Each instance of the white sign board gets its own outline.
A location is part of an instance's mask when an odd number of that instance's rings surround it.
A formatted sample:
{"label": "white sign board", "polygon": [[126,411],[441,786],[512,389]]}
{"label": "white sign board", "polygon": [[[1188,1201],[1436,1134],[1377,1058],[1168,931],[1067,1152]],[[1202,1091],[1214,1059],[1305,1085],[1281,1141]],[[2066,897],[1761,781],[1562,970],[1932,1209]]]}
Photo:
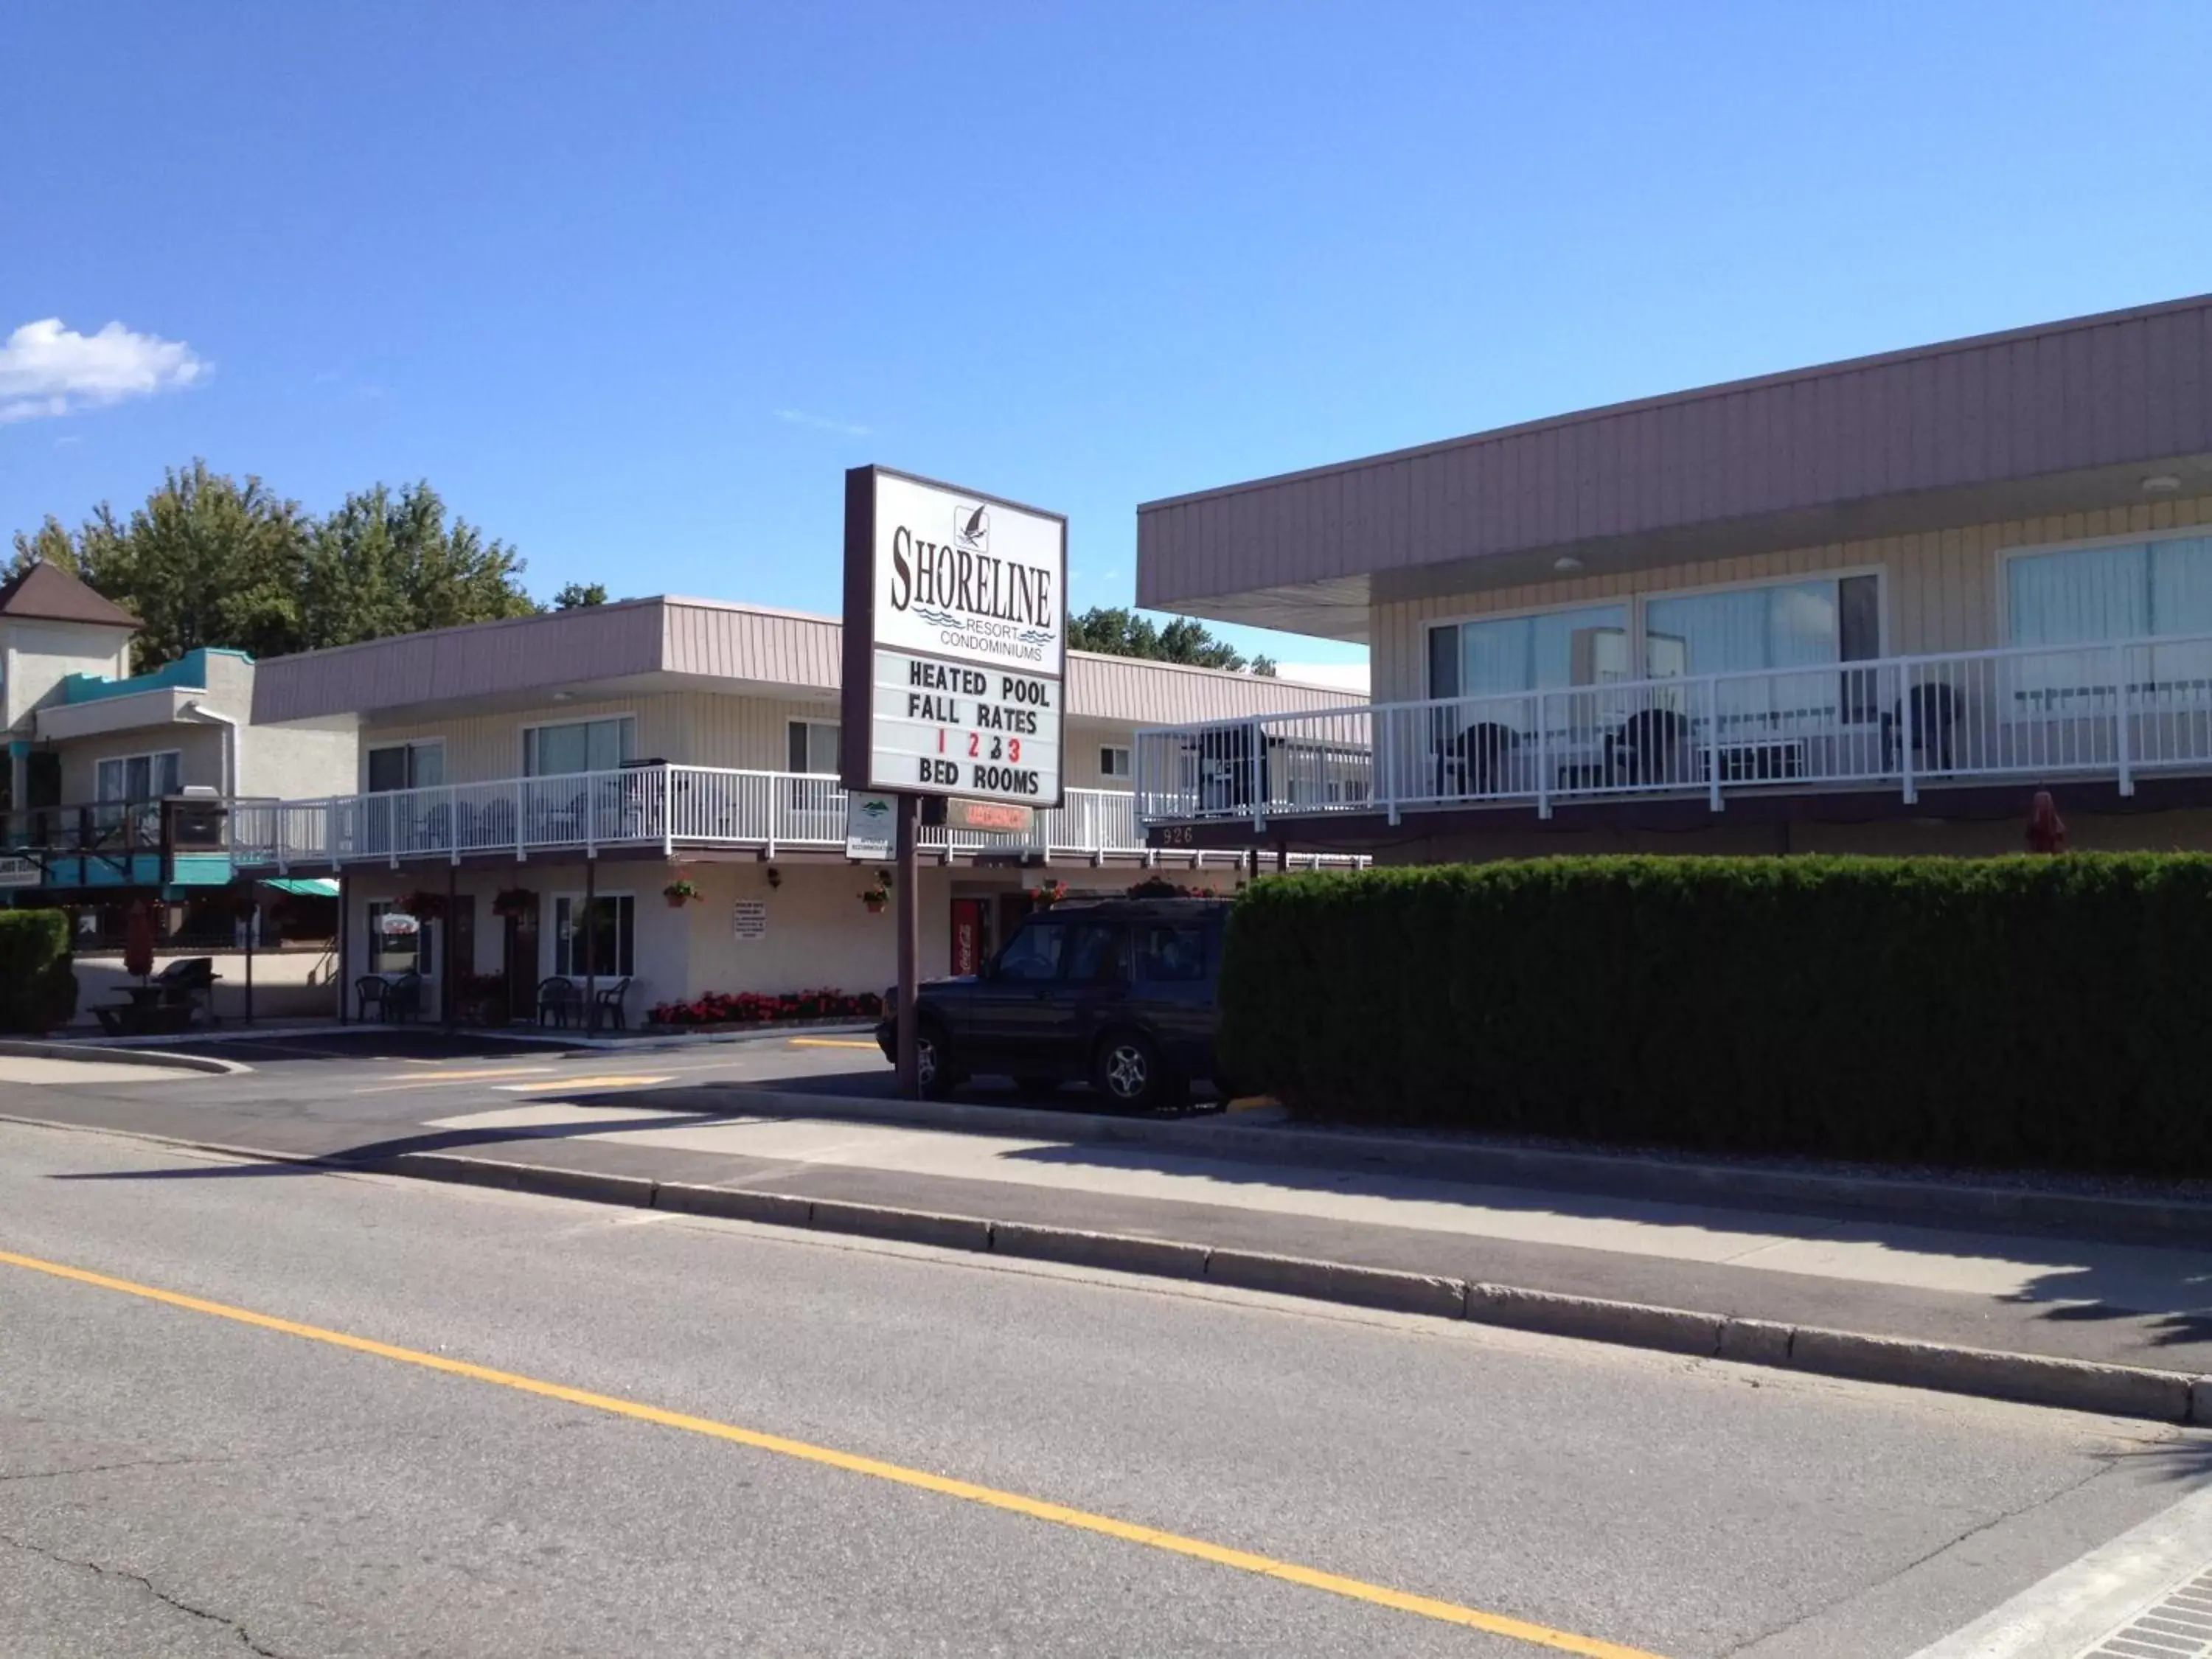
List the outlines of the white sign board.
{"label": "white sign board", "polygon": [[765,936],[768,926],[766,902],[759,900],[738,900],[734,902],[732,915],[733,937],[739,941],[758,940]]}
{"label": "white sign board", "polygon": [[848,794],[847,855],[853,860],[881,863],[894,858],[896,820],[895,802],[888,794],[854,792]]}
{"label": "white sign board", "polygon": [[1066,521],[1060,516],[870,466],[848,473],[843,781],[849,790],[965,797],[1049,807],[1062,800]]}

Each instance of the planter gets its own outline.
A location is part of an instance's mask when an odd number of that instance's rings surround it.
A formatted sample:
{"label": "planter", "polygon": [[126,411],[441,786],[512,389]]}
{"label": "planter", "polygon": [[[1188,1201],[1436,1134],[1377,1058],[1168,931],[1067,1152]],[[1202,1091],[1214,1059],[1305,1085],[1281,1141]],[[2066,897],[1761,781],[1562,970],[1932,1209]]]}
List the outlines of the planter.
{"label": "planter", "polygon": [[503,994],[496,1000],[466,1000],[458,1002],[456,1007],[457,1024],[471,1027],[485,1028],[504,1027],[511,1022],[512,1012]]}
{"label": "planter", "polygon": [[690,902],[688,897],[682,896],[667,896],[666,902],[672,910],[681,910]]}
{"label": "planter", "polygon": [[886,901],[883,899],[867,898],[863,900],[864,906],[868,914],[874,915],[883,914],[886,908]]}

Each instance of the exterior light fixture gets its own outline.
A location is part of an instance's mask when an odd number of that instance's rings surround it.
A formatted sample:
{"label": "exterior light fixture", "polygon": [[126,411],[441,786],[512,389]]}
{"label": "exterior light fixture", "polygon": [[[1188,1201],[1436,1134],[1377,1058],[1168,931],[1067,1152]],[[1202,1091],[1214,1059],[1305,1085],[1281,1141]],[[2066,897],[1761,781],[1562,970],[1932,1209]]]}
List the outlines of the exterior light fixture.
{"label": "exterior light fixture", "polygon": [[1578,557],[1572,555],[1563,555],[1553,562],[1553,568],[1555,572],[1562,574],[1571,574],[1581,571],[1584,562]]}
{"label": "exterior light fixture", "polygon": [[2172,474],[2159,474],[2144,477],[2140,484],[2145,493],[2166,493],[2177,491],[2181,488],[2182,481],[2179,476]]}

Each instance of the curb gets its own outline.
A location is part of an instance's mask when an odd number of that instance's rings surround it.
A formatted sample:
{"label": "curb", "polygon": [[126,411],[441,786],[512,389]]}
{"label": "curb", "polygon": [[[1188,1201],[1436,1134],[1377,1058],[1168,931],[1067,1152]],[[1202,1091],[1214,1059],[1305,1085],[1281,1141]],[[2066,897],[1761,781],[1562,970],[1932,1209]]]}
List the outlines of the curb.
{"label": "curb", "polygon": [[1886,1215],[1954,1232],[1982,1227],[2089,1231],[2100,1237],[2144,1242],[2212,1241],[2212,1200],[2120,1198],[1871,1176],[1835,1176],[1603,1153],[1464,1145],[1408,1137],[1242,1122],[1238,1113],[1194,1119],[1150,1119],[979,1103],[913,1101],[803,1093],[741,1085],[681,1085],[638,1091],[638,1097],[685,1109],[813,1116],[914,1125],[1027,1138],[1165,1146],[1207,1156],[1231,1156],[1521,1188],[1537,1188],[1741,1210],[1812,1206]]}
{"label": "curb", "polygon": [[[424,1152],[362,1160],[283,1154],[132,1131],[93,1129],[144,1141],[336,1173],[370,1173],[894,1241],[1248,1289],[1813,1375],[2175,1424],[2212,1425],[2212,1376],[1892,1338],[1171,1241],[825,1200],[775,1191],[722,1188]],[[0,1114],[0,1120],[84,1133],[88,1126]]]}
{"label": "curb", "polygon": [[106,1046],[88,1042],[0,1039],[0,1055],[116,1064],[230,1075],[252,1070],[244,1063],[205,1056],[183,1054],[137,1047]]}
{"label": "curb", "polygon": [[[1224,1285],[1838,1378],[2178,1424],[2212,1425],[2212,1376],[1890,1338],[1158,1239],[823,1200],[785,1193],[711,1187],[434,1153],[411,1153],[370,1161],[294,1158],[277,1159],[342,1172],[369,1172],[895,1241]],[[266,1155],[218,1146],[205,1149],[255,1158]]]}

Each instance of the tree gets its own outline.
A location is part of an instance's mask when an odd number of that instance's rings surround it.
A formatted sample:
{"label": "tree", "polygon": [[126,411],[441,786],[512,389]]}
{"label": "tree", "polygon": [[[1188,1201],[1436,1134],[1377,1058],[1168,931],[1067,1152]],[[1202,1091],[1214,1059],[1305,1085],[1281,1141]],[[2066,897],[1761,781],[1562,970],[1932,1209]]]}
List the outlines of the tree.
{"label": "tree", "polygon": [[11,570],[41,559],[56,562],[139,617],[143,624],[132,646],[136,665],[143,672],[204,645],[231,647],[263,657],[299,648],[300,597],[307,524],[296,503],[278,498],[251,474],[242,483],[195,460],[189,468],[168,470],[161,486],[125,523],[104,503],[73,536],[51,516],[33,535],[16,534]]}
{"label": "tree", "polygon": [[572,581],[562,587],[555,596],[551,609],[560,611],[603,605],[608,603],[608,591],[603,583],[583,584]]}
{"label": "tree", "polygon": [[307,562],[301,648],[316,648],[444,627],[534,614],[538,609],[519,583],[524,563],[506,543],[484,540],[478,529],[456,516],[448,525],[442,501],[426,481],[394,492],[383,484],[352,495],[316,526]]}
{"label": "tree", "polygon": [[525,564],[511,548],[447,512],[427,481],[393,491],[383,484],[351,495],[328,516],[318,520],[249,474],[242,483],[195,460],[188,468],[170,470],[160,488],[124,522],[105,503],[74,533],[50,515],[35,532],[16,532],[9,574],[41,560],[67,569],[141,618],[145,626],[134,642],[135,665],[143,672],[206,644],[242,649],[260,659],[428,629],[532,614],[538,609],[520,584]]}
{"label": "tree", "polygon": [[1067,645],[1074,649],[1272,676],[1277,672],[1274,660],[1263,655],[1248,659],[1226,641],[1215,639],[1204,625],[1190,618],[1174,618],[1162,627],[1132,609],[1095,607],[1069,619]]}

